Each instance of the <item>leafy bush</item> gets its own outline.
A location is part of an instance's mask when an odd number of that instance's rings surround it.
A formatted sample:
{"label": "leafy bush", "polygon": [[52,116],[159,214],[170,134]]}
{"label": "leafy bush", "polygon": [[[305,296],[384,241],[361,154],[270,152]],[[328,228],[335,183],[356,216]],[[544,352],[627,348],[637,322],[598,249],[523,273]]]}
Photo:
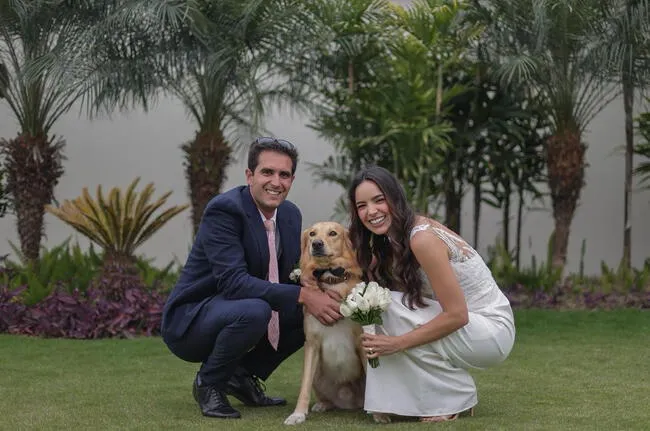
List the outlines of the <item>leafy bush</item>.
{"label": "leafy bush", "polygon": [[[41,259],[35,263],[23,258],[16,246],[10,243],[14,253],[18,258],[17,262],[6,257],[0,270],[0,284],[5,285],[12,290],[23,287],[19,300],[26,305],[33,305],[43,300],[58,288],[68,293],[76,291],[83,293],[95,283],[106,286],[105,277],[101,277],[103,258],[103,253],[97,253],[92,244],[87,251],[83,250],[78,243],[71,244],[71,237],[50,249],[43,247],[41,253]],[[160,270],[153,264],[153,260],[140,256],[136,258],[137,275],[141,278],[140,283],[148,289],[152,289],[162,292],[168,291],[175,283],[179,273],[180,265],[177,261],[172,261]],[[114,284],[119,284],[123,275],[115,274],[116,280]]]}
{"label": "leafy bush", "polygon": [[[496,279],[514,308],[582,309],[650,308],[650,258],[646,262],[642,269],[627,269],[624,265],[615,270],[602,263],[600,276],[584,276],[584,258],[587,244],[583,240],[579,272],[562,279],[559,271],[546,264],[537,265],[534,257],[529,268],[517,269],[510,254],[500,244],[490,249],[488,263]],[[553,246],[549,241],[549,252]]]}
{"label": "leafy bush", "polygon": [[500,286],[505,289],[515,288],[538,292],[549,292],[561,282],[562,276],[562,269],[551,266],[552,238],[547,247],[547,261],[538,265],[535,255],[531,259],[531,266],[518,269],[510,252],[505,248],[501,242],[498,242],[496,246],[488,248],[488,258],[487,263],[490,268],[495,279]]}
{"label": "leafy bush", "polygon": [[92,247],[85,253],[78,244],[70,245],[70,237],[62,243],[50,249],[42,247],[42,258],[36,263],[23,258],[19,250],[14,244],[10,243],[11,248],[19,260],[15,262],[9,259],[5,261],[6,272],[0,278],[0,283],[4,284],[13,289],[26,286],[20,298],[25,304],[30,305],[41,301],[58,287],[64,288],[67,292],[77,291],[84,292],[89,286],[91,281],[97,272],[101,264],[101,256],[97,255]]}
{"label": "leafy bush", "polygon": [[10,289],[6,286],[0,286],[0,332],[35,336],[92,339],[111,337],[128,338],[140,335],[150,336],[159,334],[162,311],[165,299],[161,294],[136,283],[131,283],[127,286],[122,286],[124,294],[119,301],[107,297],[107,291],[101,288],[90,288],[84,294],[75,289],[71,294],[60,288],[55,290],[40,302],[30,306],[23,303],[19,299],[24,288]]}

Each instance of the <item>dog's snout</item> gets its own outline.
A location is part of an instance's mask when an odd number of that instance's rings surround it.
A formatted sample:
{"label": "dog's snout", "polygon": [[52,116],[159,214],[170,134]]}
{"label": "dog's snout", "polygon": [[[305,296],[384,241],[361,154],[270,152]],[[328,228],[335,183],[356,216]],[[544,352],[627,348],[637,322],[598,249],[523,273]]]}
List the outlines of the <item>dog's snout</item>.
{"label": "dog's snout", "polygon": [[312,248],[315,250],[319,250],[323,248],[324,247],[324,243],[323,240],[319,239],[312,241]]}

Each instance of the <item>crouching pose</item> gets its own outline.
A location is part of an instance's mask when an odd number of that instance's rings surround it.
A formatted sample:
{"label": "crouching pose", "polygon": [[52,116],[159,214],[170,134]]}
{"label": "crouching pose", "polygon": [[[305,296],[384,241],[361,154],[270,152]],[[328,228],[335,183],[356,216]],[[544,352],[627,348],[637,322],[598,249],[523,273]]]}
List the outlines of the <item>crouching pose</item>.
{"label": "crouching pose", "polygon": [[479,254],[454,232],[434,220],[415,215],[408,203],[403,189],[391,173],[381,167],[369,167],[357,175],[348,192],[351,215],[350,235],[361,267],[366,269],[369,278],[392,290],[393,302],[383,314],[382,334],[362,334],[362,344],[369,358],[381,357],[381,366],[367,370],[364,408],[379,422],[389,422],[392,415],[418,417],[421,421],[434,422],[454,420],[464,411],[472,412],[477,402],[477,390],[473,379],[467,370],[473,368],[483,369],[500,363],[506,359],[514,345],[515,331],[513,314],[508,300],[498,287],[489,269]]}

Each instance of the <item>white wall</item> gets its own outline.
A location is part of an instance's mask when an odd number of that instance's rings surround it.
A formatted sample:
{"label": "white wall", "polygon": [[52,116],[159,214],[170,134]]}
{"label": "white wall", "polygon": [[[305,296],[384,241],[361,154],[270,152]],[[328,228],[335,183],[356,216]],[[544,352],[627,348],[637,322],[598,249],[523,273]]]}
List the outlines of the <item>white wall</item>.
{"label": "white wall", "polygon": [[[93,121],[70,114],[61,119],[53,131],[67,139],[65,171],[56,191],[57,200],[76,198],[85,185],[93,192],[98,183],[107,189],[115,185],[124,186],[137,176],[142,176],[142,184],[153,181],[158,195],[168,190],[174,191],[168,203],[177,205],[188,201],[179,145],[193,136],[194,128],[187,118],[181,105],[176,100],[163,100],[148,115],[138,111]],[[610,265],[616,265],[621,258],[623,199],[623,158],[621,154],[612,154],[614,148],[624,142],[622,103],[616,100],[592,124],[586,138],[589,143],[587,176],[581,204],[574,220],[570,242],[568,269],[575,270],[578,266],[582,238],[587,239],[586,271],[597,273],[602,259]],[[273,113],[267,120],[267,126],[275,135],[287,138],[299,147],[302,162],[289,197],[303,209],[305,225],[331,217],[335,200],[342,190],[330,185],[316,184],[306,170],[305,161],[321,162],[333,151],[305,125],[306,119]],[[191,230],[189,211],[176,217],[139,250],[163,265],[175,256],[184,261],[190,244]],[[523,243],[523,263],[529,263],[531,254],[545,258],[547,241],[553,225],[550,212],[530,211],[525,215]],[[635,194],[633,204],[633,265],[640,265],[650,254],[650,192]],[[500,232],[501,211],[484,207],[480,241],[482,253]],[[55,245],[74,233],[68,226],[48,215],[46,219],[47,246]],[[0,255],[9,252],[8,240],[17,242],[14,216],[8,216],[0,220]],[[11,137],[17,133],[16,125],[5,105],[0,105],[0,136]],[[244,157],[229,168],[227,188],[244,182]],[[468,194],[463,212],[463,234],[471,241],[472,229],[471,194]],[[514,236],[514,219],[511,227]],[[530,238],[533,247],[527,246]]]}

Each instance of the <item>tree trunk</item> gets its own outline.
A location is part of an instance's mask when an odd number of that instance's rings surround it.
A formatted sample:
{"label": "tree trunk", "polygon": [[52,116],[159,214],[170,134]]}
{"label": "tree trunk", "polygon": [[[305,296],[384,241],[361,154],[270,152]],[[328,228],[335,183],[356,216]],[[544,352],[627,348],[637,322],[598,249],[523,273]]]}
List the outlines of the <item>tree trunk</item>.
{"label": "tree trunk", "polygon": [[63,173],[63,148],[65,144],[63,140],[50,140],[44,135],[32,136],[28,134],[23,134],[13,140],[8,141],[4,140],[0,141],[0,147],[5,157],[5,164],[7,179],[7,192],[10,196],[16,219],[18,235],[22,253],[29,262],[36,262],[39,258],[41,242],[44,232],[44,223],[45,205],[52,203],[54,196],[54,189]]}
{"label": "tree trunk", "polygon": [[623,85],[623,92],[625,119],[625,136],[626,140],[625,153],[625,173],[624,196],[624,215],[623,238],[623,256],[621,264],[628,269],[631,264],[631,229],[632,229],[630,217],[631,217],[633,173],[634,135],[633,107],[634,99],[634,87],[629,78],[628,74],[624,74]]}
{"label": "tree trunk", "polygon": [[461,234],[461,210],[462,196],[457,192],[453,180],[448,188],[445,191],[445,210],[446,214],[445,221],[445,225],[454,232]]}
{"label": "tree trunk", "polygon": [[580,133],[575,129],[558,130],[555,135],[548,138],[547,155],[549,188],[551,195],[554,221],[555,225],[552,258],[552,265],[556,268],[565,268],[571,225],[584,182],[584,159],[586,147],[581,141]]}
{"label": "tree trunk", "polygon": [[518,193],[517,223],[516,224],[516,258],[515,256],[517,270],[520,270],[521,248],[522,224],[523,218],[523,210],[525,203],[523,190],[519,190]]}
{"label": "tree trunk", "polygon": [[231,160],[231,148],[221,132],[211,133],[210,132],[197,133],[195,140],[183,145],[182,149],[185,154],[185,173],[188,184],[191,206],[191,214],[193,226],[193,234],[196,235],[205,207],[212,198],[220,193],[222,185],[226,179],[226,170]]}
{"label": "tree trunk", "polygon": [[474,186],[474,218],[473,241],[473,247],[478,250],[479,244],[479,234],[481,213],[482,197],[482,185],[480,180],[475,179]]}
{"label": "tree trunk", "polygon": [[510,254],[510,226],[511,198],[511,187],[509,183],[505,183],[504,186],[504,198],[502,212],[503,238],[503,244],[506,251]]}

